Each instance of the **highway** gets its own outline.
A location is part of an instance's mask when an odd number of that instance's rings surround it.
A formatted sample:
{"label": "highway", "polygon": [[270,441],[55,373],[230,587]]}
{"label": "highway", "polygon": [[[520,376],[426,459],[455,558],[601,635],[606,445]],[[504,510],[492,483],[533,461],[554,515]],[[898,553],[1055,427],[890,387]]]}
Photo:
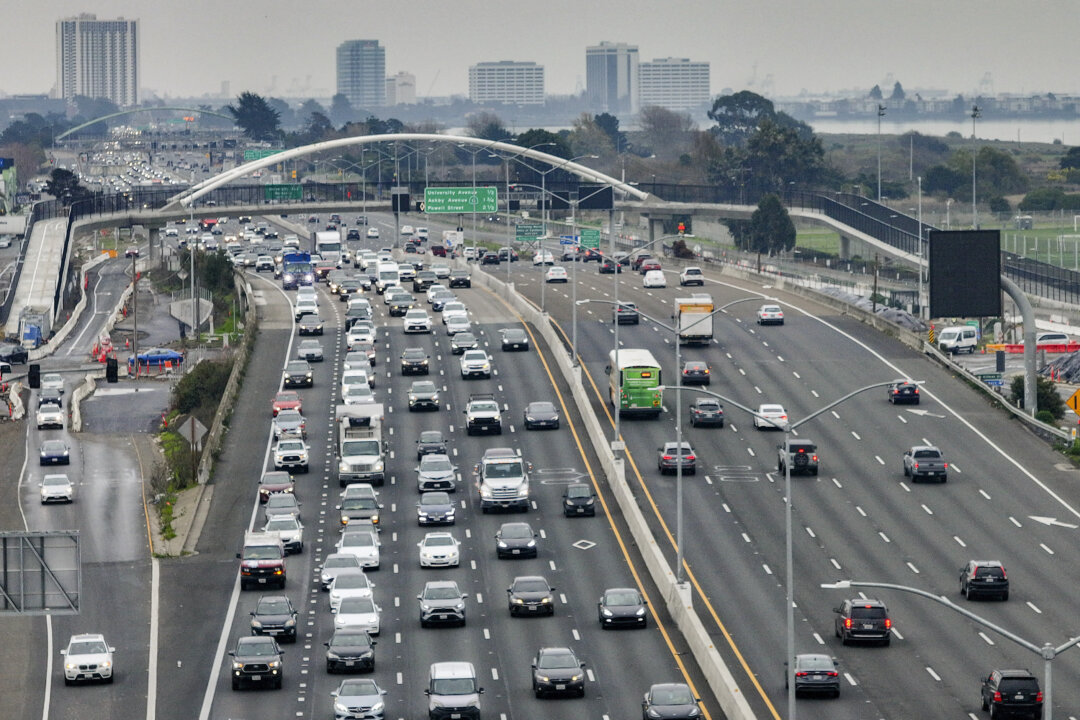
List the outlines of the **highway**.
{"label": "highway", "polygon": [[[890,647],[843,647],[833,635],[833,610],[850,591],[821,589],[819,585],[842,579],[894,582],[943,595],[1033,642],[1061,644],[1072,635],[1069,569],[1078,559],[1073,537],[1080,504],[1071,482],[1076,471],[941,368],[901,345],[827,308],[782,295],[787,324],[760,328],[753,319],[759,302],[740,303],[714,319],[715,342],[706,349],[683,348],[683,359],[705,359],[713,366],[710,389],[750,408],[766,402],[781,402],[794,422],[859,387],[906,376],[926,381],[919,407],[890,406],[882,388],[862,394],[800,428],[797,436],[817,441],[821,458],[820,477],[793,477],[797,652],[826,652],[840,659],[843,691],[840,701],[799,700],[800,717],[978,717],[978,681],[993,667],[1029,667],[1042,676],[1040,659],[939,605],[902,593],[867,593],[887,601],[896,630]],[[692,428],[684,415],[683,434],[699,455],[699,474],[684,478],[686,559],[699,613],[713,624],[736,678],[763,717],[786,715],[782,665],[784,657],[784,477],[775,470],[780,433],[754,430],[750,417],[728,404],[725,428]],[[675,480],[655,469],[655,447],[675,437],[675,392],[668,391],[660,420],[625,420],[622,424],[632,480],[674,564]],[[636,302],[643,313],[670,324],[674,297],[690,294],[669,268],[667,289],[643,290],[638,274],[598,275],[592,263],[578,267],[578,299],[612,300],[613,277],[619,277],[619,299]],[[578,341],[588,387],[595,386],[594,412],[610,419],[604,370],[614,341],[608,304],[579,305]],[[999,559],[1007,567],[1013,591],[1008,602],[967,602],[958,595],[958,573],[968,559]],[[951,464],[946,485],[912,483],[902,475],[901,457],[904,447],[924,442],[941,445]],[[643,319],[640,325],[620,327],[620,346],[649,348],[664,366],[666,384],[676,383],[671,333]],[[1080,705],[1075,685],[1060,682],[1080,670],[1080,656],[1067,653],[1055,662],[1054,705],[1073,714]],[[704,287],[719,305],[744,297],[776,295],[770,286],[714,276]],[[544,297],[546,307],[569,341],[572,319],[569,287],[548,285]],[[540,305],[537,270],[525,261],[511,267],[516,288]],[[1033,517],[1057,518],[1066,525],[1046,525]],[[683,413],[697,392],[684,390]],[[507,268],[487,266],[500,279]]]}

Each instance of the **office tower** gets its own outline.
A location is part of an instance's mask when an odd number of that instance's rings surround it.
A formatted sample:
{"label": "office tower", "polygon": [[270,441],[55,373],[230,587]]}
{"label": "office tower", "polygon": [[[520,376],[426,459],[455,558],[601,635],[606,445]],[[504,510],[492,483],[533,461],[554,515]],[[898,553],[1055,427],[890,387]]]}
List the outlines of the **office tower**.
{"label": "office tower", "polygon": [[386,106],[386,95],[385,48],[381,47],[377,40],[350,40],[342,43],[337,49],[337,92],[345,95],[353,107],[359,110]]}
{"label": "office tower", "polygon": [[707,104],[710,98],[710,66],[708,62],[695,62],[685,58],[662,58],[647,62],[641,62],[639,66],[640,107],[658,106],[677,111],[692,109]]}
{"label": "office tower", "polygon": [[613,43],[604,41],[597,46],[586,47],[586,100],[589,108],[597,112],[608,112],[614,114],[636,114],[639,108],[638,97],[638,74],[639,56],[637,46],[620,43]]}
{"label": "office tower", "polygon": [[416,80],[413,74],[406,72],[399,72],[395,75],[387,77],[385,84],[386,90],[385,101],[387,106],[416,104]]}
{"label": "office tower", "polygon": [[499,61],[480,63],[469,68],[469,96],[471,101],[478,104],[496,103],[520,105],[544,105],[544,67],[531,62]]}
{"label": "office tower", "polygon": [[137,105],[139,101],[139,21],[120,18],[113,20],[98,20],[94,14],[82,14],[78,16],[58,20],[56,24],[57,79],[55,91],[58,98],[69,99],[79,95],[94,98],[105,98],[122,107]]}

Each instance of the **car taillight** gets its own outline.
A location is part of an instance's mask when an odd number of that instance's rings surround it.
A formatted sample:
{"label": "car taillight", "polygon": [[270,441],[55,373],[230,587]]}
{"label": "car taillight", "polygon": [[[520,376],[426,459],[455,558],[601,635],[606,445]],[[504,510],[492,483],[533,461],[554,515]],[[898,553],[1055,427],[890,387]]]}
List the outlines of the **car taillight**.
{"label": "car taillight", "polygon": [[1001,568],[1002,578],[1003,580],[1008,578],[1004,568]]}
{"label": "car taillight", "polygon": [[918,469],[919,465],[919,463],[918,462],[914,462],[913,465],[914,469]]}
{"label": "car taillight", "polygon": [[804,677],[808,675],[808,673],[804,671],[797,671],[795,674],[796,677]]}
{"label": "car taillight", "polygon": [[852,618],[845,618],[844,621],[844,626],[846,629],[850,629],[852,627],[853,623]]}
{"label": "car taillight", "polygon": [[885,620],[885,626],[886,630],[891,629],[892,626],[891,619],[887,618]]}
{"label": "car taillight", "polygon": [[838,672],[836,671],[830,671],[825,674],[830,677],[838,677]]}
{"label": "car taillight", "polygon": [[696,459],[694,455],[687,455],[689,456],[685,456],[686,461],[693,461]]}
{"label": "car taillight", "polygon": [[944,464],[943,462],[943,466],[946,470],[948,468],[948,464],[946,461]]}
{"label": "car taillight", "polygon": [[914,388],[914,394],[919,394],[919,390],[916,386],[916,388]]}
{"label": "car taillight", "polygon": [[672,460],[673,458],[673,456],[664,454],[663,459],[666,460]]}
{"label": "car taillight", "polygon": [[998,703],[1002,702],[1003,700],[1002,695],[1000,691],[995,691],[994,694],[993,698],[993,702]]}
{"label": "car taillight", "polygon": [[816,454],[812,456],[813,463],[814,462],[818,462],[818,457]]}
{"label": "car taillight", "polygon": [[1043,701],[1043,693],[1042,691],[1038,691],[1036,695],[1036,702],[1038,703],[1042,703]]}

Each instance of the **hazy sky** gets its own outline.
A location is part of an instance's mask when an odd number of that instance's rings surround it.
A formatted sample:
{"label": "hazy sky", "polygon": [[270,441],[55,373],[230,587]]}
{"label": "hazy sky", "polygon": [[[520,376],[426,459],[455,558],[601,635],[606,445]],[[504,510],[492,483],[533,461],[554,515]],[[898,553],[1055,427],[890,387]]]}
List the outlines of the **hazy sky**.
{"label": "hazy sky", "polygon": [[[218,95],[225,80],[233,97],[243,90],[282,96],[328,97],[335,92],[335,47],[347,39],[378,39],[386,49],[388,75],[404,70],[416,75],[418,95],[466,94],[468,66],[478,62],[504,60],[534,61],[545,66],[547,93],[565,95],[585,86],[585,47],[605,40],[637,44],[642,61],[666,56],[710,61],[712,92],[748,88],[774,97],[867,88],[896,79],[907,89],[924,88],[969,94],[976,91],[1078,93],[1080,86],[1075,50],[1080,4],[1077,0],[833,0],[818,3],[801,0],[617,0],[414,0],[410,2],[355,0],[88,0],[82,3],[65,0],[5,1],[3,37],[0,49],[0,93],[48,93],[55,83],[55,21],[82,12],[96,13],[99,19],[122,17],[141,20],[141,87],[168,96]],[[980,85],[988,72],[993,86]]]}

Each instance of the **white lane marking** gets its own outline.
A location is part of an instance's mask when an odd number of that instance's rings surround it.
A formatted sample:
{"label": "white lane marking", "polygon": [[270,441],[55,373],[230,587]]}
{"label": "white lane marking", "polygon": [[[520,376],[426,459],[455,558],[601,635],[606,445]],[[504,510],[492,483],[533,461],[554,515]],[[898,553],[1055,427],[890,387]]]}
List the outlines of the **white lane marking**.
{"label": "white lane marking", "polygon": [[1030,601],[1026,601],[1026,605],[1028,605],[1032,610],[1038,614],[1042,614],[1042,611],[1035,605],[1031,602]]}
{"label": "white lane marking", "polygon": [[878,464],[884,465],[885,463],[883,459],[879,456],[875,455],[875,460],[880,463]]}
{"label": "white lane marking", "polygon": [[978,634],[987,644],[992,646],[995,645],[994,641],[982,631],[979,631]]}
{"label": "white lane marking", "polygon": [[928,665],[925,669],[930,676],[936,681],[940,682],[941,680],[940,676],[930,667]]}
{"label": "white lane marking", "polygon": [[839,419],[839,416],[835,410],[833,410],[829,413],[833,415],[835,419]]}
{"label": "white lane marking", "polygon": [[745,370],[743,368],[739,368],[739,371],[741,375],[745,376],[746,374]]}
{"label": "white lane marking", "polygon": [[730,513],[732,511],[727,503],[722,503],[722,507],[726,513]]}
{"label": "white lane marking", "polygon": [[1044,543],[1040,543],[1040,547],[1047,553],[1051,555],[1055,554],[1053,550],[1045,544]]}
{"label": "white lane marking", "polygon": [[843,569],[842,568],[839,562],[834,558],[830,558],[830,562],[834,567],[835,569],[839,570]]}
{"label": "white lane marking", "polygon": [[146,715],[147,720],[153,720],[156,716],[156,693],[158,677],[158,642],[159,638],[160,586],[160,570],[158,560],[155,556],[152,561],[150,624],[148,679]]}
{"label": "white lane marking", "polygon": [[851,435],[857,440],[860,440],[861,442],[861,438],[856,431],[851,431]]}
{"label": "white lane marking", "polygon": [[837,488],[840,489],[843,487],[839,480],[835,478],[832,478],[832,481]]}
{"label": "white lane marking", "polygon": [[902,481],[901,483],[900,481],[900,485],[905,491],[910,493],[911,491],[910,487],[905,482]]}
{"label": "white lane marking", "polygon": [[921,506],[927,514],[932,515],[934,514],[932,510],[927,506],[927,505],[923,504]]}
{"label": "white lane marking", "polygon": [[878,533],[881,538],[882,538],[884,542],[888,543],[892,542],[891,541],[888,537],[883,531],[879,531]]}
{"label": "white lane marking", "polygon": [[797,379],[801,379],[801,377],[798,372],[794,371],[793,372],[793,376]]}
{"label": "white lane marking", "polygon": [[812,538],[816,538],[816,536],[813,530],[809,527],[805,527],[805,530],[810,537]]}
{"label": "white lane marking", "polygon": [[902,423],[907,424],[907,419],[900,415],[896,416],[901,420]]}
{"label": "white lane marking", "polygon": [[950,463],[948,468],[952,471],[956,472],[958,474],[962,474],[962,470],[956,465],[954,463]]}
{"label": "white lane marking", "polygon": [[867,517],[867,513],[859,506],[855,506],[858,513],[864,517]]}
{"label": "white lane marking", "polygon": [[767,575],[772,575],[773,573],[770,567],[766,564],[762,564],[762,566],[764,570]]}
{"label": "white lane marking", "polygon": [[819,398],[820,397],[818,393],[816,391],[812,390],[811,389],[811,393],[815,398]]}
{"label": "white lane marking", "polygon": [[814,639],[818,642],[819,645],[823,645],[826,643],[823,639],[818,633],[814,632],[813,635]]}
{"label": "white lane marking", "polygon": [[1009,520],[1018,528],[1022,527],[1022,525],[1015,517],[1011,516],[1009,516]]}
{"label": "white lane marking", "polygon": [[844,674],[845,679],[849,682],[850,685],[855,686],[858,684],[854,677],[850,673],[846,672]]}
{"label": "white lane marking", "polygon": [[747,533],[744,532],[740,534],[746,543],[750,543],[751,542],[751,538],[750,537]]}
{"label": "white lane marking", "polygon": [[991,496],[984,490],[980,488],[978,491],[986,500],[990,500]]}
{"label": "white lane marking", "polygon": [[920,574],[919,570],[917,568],[914,564],[909,561],[906,564],[912,572],[916,574]]}
{"label": "white lane marking", "polygon": [[748,447],[747,450],[751,456],[755,456],[753,449]]}
{"label": "white lane marking", "polygon": [[957,536],[953,536],[953,539],[962,547],[967,547],[966,543],[959,537]]}
{"label": "white lane marking", "polygon": [[891,630],[892,634],[896,636],[898,639],[902,640],[904,639],[902,635],[895,628],[891,628]]}

